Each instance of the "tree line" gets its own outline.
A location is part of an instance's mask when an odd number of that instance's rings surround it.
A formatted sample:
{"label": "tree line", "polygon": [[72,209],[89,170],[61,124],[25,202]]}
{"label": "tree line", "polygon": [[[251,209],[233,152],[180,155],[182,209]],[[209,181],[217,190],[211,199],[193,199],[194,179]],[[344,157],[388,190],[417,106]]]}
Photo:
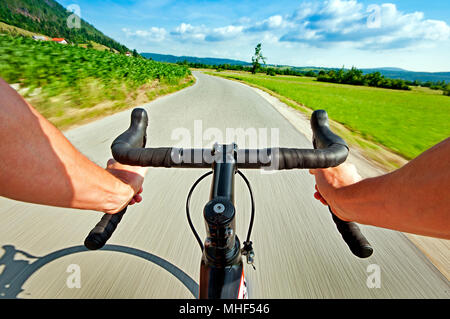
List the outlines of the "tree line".
{"label": "tree line", "polygon": [[341,69],[337,71],[333,70],[326,72],[322,70],[318,73],[317,79],[318,81],[335,83],[367,86],[385,88],[389,89],[404,90],[411,90],[411,87],[407,84],[405,80],[397,79],[392,79],[384,77],[380,72],[375,72],[367,74],[364,74],[362,70],[352,67],[352,69],[348,70]]}
{"label": "tree line", "polygon": [[224,70],[241,71],[254,73],[264,73],[271,76],[280,75],[302,76],[311,77],[316,77],[317,73],[311,70],[307,71],[299,71],[293,70],[289,68],[285,68],[265,67],[261,66],[255,69],[254,65],[238,65],[224,64],[212,65],[200,63],[195,63],[189,62],[186,60],[177,62],[177,64],[184,65],[192,68],[217,70],[219,72]]}
{"label": "tree line", "polygon": [[442,90],[445,95],[450,95],[450,83],[446,83],[446,81],[442,81],[430,82],[432,81],[422,82],[418,80],[410,81],[399,79],[393,79],[384,77],[380,72],[376,72],[365,74],[360,70],[352,66],[352,69],[348,70],[341,69],[337,71],[335,70],[331,70],[327,72],[323,71],[320,71],[317,78],[318,81],[336,83],[358,85],[392,89],[405,90],[411,90],[411,86],[416,86],[427,87],[434,90]]}

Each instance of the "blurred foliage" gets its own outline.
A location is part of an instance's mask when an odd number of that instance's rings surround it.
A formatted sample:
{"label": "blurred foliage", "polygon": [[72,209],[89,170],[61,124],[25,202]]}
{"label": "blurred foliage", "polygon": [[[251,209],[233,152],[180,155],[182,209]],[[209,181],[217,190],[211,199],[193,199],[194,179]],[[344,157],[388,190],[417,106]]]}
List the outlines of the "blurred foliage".
{"label": "blurred foliage", "polygon": [[10,83],[18,83],[26,87],[41,87],[45,90],[50,89],[54,92],[61,89],[77,87],[85,78],[95,78],[106,84],[118,80],[130,87],[137,87],[156,79],[174,83],[190,74],[189,70],[183,66],[168,64],[116,54],[106,51],[101,51],[50,42],[43,42],[21,37],[0,36],[0,76]]}
{"label": "blurred foliage", "polygon": [[147,60],[140,57],[136,58],[110,52],[83,48],[76,46],[47,42],[36,41],[29,38],[0,35],[0,77],[11,84],[18,84],[19,92],[27,98],[38,110],[42,114],[60,128],[75,124],[83,120],[108,114],[130,106],[146,103],[148,99],[136,98],[150,91],[156,91],[155,95],[166,94],[160,89],[171,90],[182,89],[190,78],[191,73],[188,68],[174,64],[169,64]]}

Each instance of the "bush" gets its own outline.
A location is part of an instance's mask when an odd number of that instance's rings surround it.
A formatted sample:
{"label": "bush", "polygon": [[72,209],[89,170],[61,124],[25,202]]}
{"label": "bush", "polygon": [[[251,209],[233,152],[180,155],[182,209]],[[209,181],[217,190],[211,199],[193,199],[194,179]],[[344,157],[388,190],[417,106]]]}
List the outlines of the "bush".
{"label": "bush", "polygon": [[315,77],[318,75],[313,71],[309,71],[303,74],[303,75],[307,77]]}
{"label": "bush", "polygon": [[448,88],[447,89],[443,91],[443,94],[446,96],[450,96],[450,85],[446,87]]}
{"label": "bush", "polygon": [[267,75],[272,76],[276,76],[276,74],[277,74],[275,69],[273,68],[268,68],[266,72]]}

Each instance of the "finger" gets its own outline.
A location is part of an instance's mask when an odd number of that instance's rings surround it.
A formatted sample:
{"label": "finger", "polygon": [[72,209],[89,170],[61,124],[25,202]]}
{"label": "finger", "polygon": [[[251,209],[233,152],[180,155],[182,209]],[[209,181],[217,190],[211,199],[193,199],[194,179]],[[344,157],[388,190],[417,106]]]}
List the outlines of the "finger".
{"label": "finger", "polygon": [[129,203],[128,205],[130,206],[135,204],[135,202],[134,197]]}
{"label": "finger", "polygon": [[111,160],[110,158],[107,162],[107,168],[111,168],[113,164],[117,163],[116,162],[115,160],[111,158]]}
{"label": "finger", "polygon": [[143,192],[143,188],[141,187],[139,191],[138,190],[137,195],[142,193]]}
{"label": "finger", "polygon": [[138,195],[135,195],[133,198],[134,201],[138,203],[142,201],[142,196]]}
{"label": "finger", "polygon": [[313,175],[315,174],[315,170],[314,169],[310,169],[309,172],[312,176]]}
{"label": "finger", "polygon": [[314,193],[314,198],[318,200],[323,204],[327,206],[328,206],[327,202],[326,201],[321,195],[319,192],[315,192],[317,193]]}

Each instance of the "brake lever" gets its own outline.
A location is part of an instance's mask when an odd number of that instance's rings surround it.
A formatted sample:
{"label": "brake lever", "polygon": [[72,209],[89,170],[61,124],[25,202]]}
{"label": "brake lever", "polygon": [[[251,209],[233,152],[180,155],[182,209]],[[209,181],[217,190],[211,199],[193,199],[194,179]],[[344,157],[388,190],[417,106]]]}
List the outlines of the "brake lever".
{"label": "brake lever", "polygon": [[248,242],[247,241],[242,244],[244,245],[243,248],[241,250],[241,254],[246,257],[247,263],[248,264],[249,264],[254,268],[252,269],[256,270],[256,268],[254,264],[254,259],[255,255],[254,250],[252,246],[252,241]]}

